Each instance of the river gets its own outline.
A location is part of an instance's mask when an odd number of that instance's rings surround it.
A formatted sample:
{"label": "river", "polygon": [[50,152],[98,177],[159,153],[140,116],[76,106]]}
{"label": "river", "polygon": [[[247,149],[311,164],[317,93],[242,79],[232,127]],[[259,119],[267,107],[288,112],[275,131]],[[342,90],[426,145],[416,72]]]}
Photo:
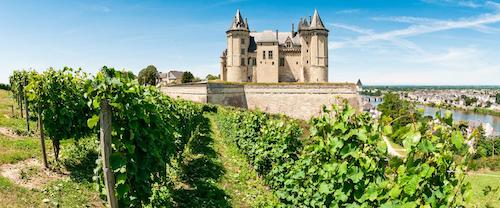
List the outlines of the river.
{"label": "river", "polygon": [[[500,135],[500,116],[486,115],[468,111],[456,110],[450,110],[453,114],[453,119],[455,120],[470,121],[474,122],[487,123],[492,126],[494,131],[496,135]],[[443,116],[446,109],[445,109],[434,107],[420,105],[417,107],[422,108],[424,108],[424,115],[434,116],[436,112],[440,111]],[[379,101],[375,101],[377,102],[369,102],[374,106],[376,106],[382,102]]]}

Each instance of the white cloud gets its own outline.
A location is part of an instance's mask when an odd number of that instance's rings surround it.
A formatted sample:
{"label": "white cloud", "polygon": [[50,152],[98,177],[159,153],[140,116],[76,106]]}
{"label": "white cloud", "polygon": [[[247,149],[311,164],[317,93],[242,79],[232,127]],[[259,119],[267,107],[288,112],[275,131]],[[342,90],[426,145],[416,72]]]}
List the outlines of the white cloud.
{"label": "white cloud", "polygon": [[344,15],[349,14],[357,14],[361,12],[361,10],[359,9],[348,9],[344,10],[341,10],[334,13]]}
{"label": "white cloud", "polygon": [[[417,19],[413,19],[413,21],[417,20],[420,22],[424,21],[428,23],[415,24],[403,29],[394,30],[386,32],[369,34],[360,36],[354,39],[342,42],[333,43],[331,49],[336,49],[345,47],[365,44],[376,41],[391,41],[398,40],[398,38],[402,38],[420,35],[430,33],[449,30],[454,29],[466,29],[482,27],[482,26],[493,23],[500,22],[500,14],[486,14],[471,18],[465,18],[456,20],[436,21],[432,21],[429,19],[422,19],[424,18]],[[398,18],[404,21],[408,21],[412,19],[405,17],[403,18]],[[406,42],[407,46],[410,42]]]}
{"label": "white cloud", "polygon": [[500,10],[500,3],[490,0],[485,1],[483,0],[423,0],[421,1],[427,3],[431,4],[435,4],[445,6],[457,6],[469,8],[473,9],[484,8],[489,9]]}
{"label": "white cloud", "polygon": [[500,2],[488,1],[486,1],[485,5],[488,7],[490,7],[497,10],[500,10]]}
{"label": "white cloud", "polygon": [[[372,18],[372,20],[379,21],[384,21],[402,23],[432,25],[444,25],[448,24],[451,20],[441,20],[429,18],[420,17],[404,16],[391,16],[389,17],[376,17]],[[500,32],[500,29],[486,26],[487,25],[478,24],[480,25],[474,25],[469,28],[485,33],[493,33]]]}

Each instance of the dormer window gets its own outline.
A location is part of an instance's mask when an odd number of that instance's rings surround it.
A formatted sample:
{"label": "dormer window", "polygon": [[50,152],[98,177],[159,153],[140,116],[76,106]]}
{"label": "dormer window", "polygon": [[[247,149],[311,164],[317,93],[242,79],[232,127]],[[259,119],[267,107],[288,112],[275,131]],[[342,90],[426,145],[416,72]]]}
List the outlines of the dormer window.
{"label": "dormer window", "polygon": [[291,39],[292,38],[288,37],[285,43],[285,45],[287,48],[291,48],[293,44]]}

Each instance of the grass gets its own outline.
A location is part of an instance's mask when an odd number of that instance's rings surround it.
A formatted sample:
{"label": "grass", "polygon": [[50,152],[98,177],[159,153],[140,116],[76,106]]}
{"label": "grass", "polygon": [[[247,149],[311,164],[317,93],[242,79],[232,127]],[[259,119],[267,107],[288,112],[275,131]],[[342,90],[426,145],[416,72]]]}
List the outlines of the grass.
{"label": "grass", "polygon": [[494,172],[487,171],[487,172],[472,173],[467,176],[467,180],[471,183],[472,189],[472,195],[470,200],[466,207],[500,207],[500,190],[491,193],[486,196],[484,195],[483,191],[487,186],[491,186],[492,188],[496,188],[500,187],[500,171]]}
{"label": "grass", "polygon": [[278,199],[263,185],[263,181],[259,178],[254,170],[250,168],[249,163],[233,142],[225,140],[220,134],[220,133],[212,115],[209,116],[212,128],[213,129],[214,145],[215,150],[220,154],[220,158],[226,171],[219,183],[226,191],[231,198],[232,204],[236,207],[245,207],[249,205],[252,207],[258,207],[267,206],[278,203]]}
{"label": "grass", "polygon": [[[0,127],[7,127],[17,132],[27,133],[26,123],[26,119],[20,117],[20,111],[12,98],[12,94],[8,91],[0,90]],[[30,130],[36,129],[36,121],[30,121]],[[14,115],[12,115],[12,106],[14,106]]]}
{"label": "grass", "polygon": [[[18,162],[26,159],[40,157],[40,145],[39,141],[35,139],[30,137],[26,137],[15,139],[9,138],[5,136],[0,134],[0,164],[10,164]],[[47,148],[51,147],[47,143]]]}
{"label": "grass", "polygon": [[2,207],[40,207],[42,195],[40,192],[31,191],[25,188],[20,187],[14,184],[8,179],[0,176],[0,203]]}

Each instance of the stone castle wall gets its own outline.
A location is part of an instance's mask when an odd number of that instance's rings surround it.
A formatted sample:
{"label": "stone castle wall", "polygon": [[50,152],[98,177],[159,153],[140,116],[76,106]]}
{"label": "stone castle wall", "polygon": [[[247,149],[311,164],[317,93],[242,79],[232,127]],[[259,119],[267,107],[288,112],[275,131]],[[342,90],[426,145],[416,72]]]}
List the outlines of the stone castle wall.
{"label": "stone castle wall", "polygon": [[225,105],[239,107],[247,109],[259,109],[265,112],[272,113],[281,113],[291,117],[306,120],[313,116],[320,115],[323,105],[329,106],[333,104],[340,104],[345,98],[354,108],[361,109],[361,98],[357,92],[356,85],[348,83],[342,84],[294,84],[290,83],[284,84],[236,84],[214,83],[206,83],[202,84],[193,84],[162,87],[161,91],[170,96],[175,98],[177,97],[198,102]]}

